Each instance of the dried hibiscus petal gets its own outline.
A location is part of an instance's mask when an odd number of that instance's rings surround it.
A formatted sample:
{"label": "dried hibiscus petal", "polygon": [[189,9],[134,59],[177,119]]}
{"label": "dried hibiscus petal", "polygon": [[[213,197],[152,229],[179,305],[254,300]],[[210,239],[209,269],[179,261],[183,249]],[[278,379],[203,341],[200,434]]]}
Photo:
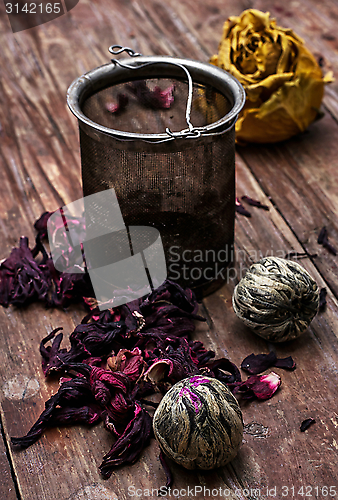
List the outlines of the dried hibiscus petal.
{"label": "dried hibiscus petal", "polygon": [[207,364],[207,367],[210,371],[210,376],[213,376],[220,381],[226,384],[231,388],[233,385],[241,382],[241,375],[236,365],[225,358],[221,358]]}
{"label": "dried hibiscus petal", "polygon": [[137,403],[135,403],[134,416],[130,422],[127,425],[124,431],[114,444],[109,452],[104,456],[103,461],[99,468],[104,478],[109,478],[114,468],[120,465],[128,463],[132,464],[137,460],[144,447],[147,445],[152,434],[152,420],[149,414]]}
{"label": "dried hibiscus petal", "polygon": [[236,196],[235,203],[235,208],[236,212],[247,217],[251,217],[251,213],[247,210],[245,208],[241,203],[237,197]]}
{"label": "dried hibiscus petal", "polygon": [[197,366],[201,367],[206,365],[210,360],[211,359],[215,357],[215,352],[210,350],[205,349],[204,344],[200,341],[191,341],[190,339],[189,344],[191,351],[192,356],[197,362]]}
{"label": "dried hibiscus petal", "polygon": [[275,364],[277,357],[275,353],[272,351],[268,354],[260,354],[256,355],[252,353],[252,354],[248,356],[243,360],[241,364],[241,368],[251,374],[257,374],[262,372],[266,370]]}
{"label": "dried hibiscus petal", "polygon": [[[27,237],[21,237],[19,247],[13,249],[9,257],[0,264],[0,304],[6,307],[10,304],[17,306],[24,306],[31,302],[39,300],[45,302],[47,306],[67,307],[70,303],[82,301],[84,295],[92,295],[93,291],[88,274],[61,273],[56,270],[52,259],[47,253],[41,241],[47,237],[47,221],[54,212],[46,212],[35,222],[34,226],[37,231],[36,242],[34,249],[29,249]],[[81,225],[78,220],[71,223]]]}
{"label": "dried hibiscus petal", "polygon": [[35,221],[34,226],[34,227],[38,233],[37,234],[37,235],[39,239],[43,239],[47,238],[48,234],[47,227],[47,223],[50,217],[54,212],[50,212],[46,211]]}
{"label": "dried hibiscus petal", "polygon": [[319,243],[317,244],[322,244],[328,251],[334,255],[337,255],[337,251],[331,244],[328,239],[328,232],[326,227],[324,226],[321,230],[318,236],[317,242]]}
{"label": "dried hibiscus petal", "polygon": [[[42,359],[42,367],[44,375],[47,376],[53,371],[57,371],[61,369],[64,364],[77,360],[65,349],[59,349],[63,338],[63,333],[55,334],[63,328],[56,328],[47,336],[43,338],[40,344],[40,352]],[[52,345],[46,347],[47,342],[52,341],[50,340],[54,339]]]}
{"label": "dried hibiscus petal", "polygon": [[164,471],[166,475],[166,488],[168,488],[172,485],[173,479],[173,477],[170,469],[167,463],[166,458],[166,457],[162,451],[161,449],[159,456],[160,461],[162,465]]}
{"label": "dried hibiscus petal", "polygon": [[324,286],[322,289],[321,287],[319,298],[319,311],[321,312],[325,310],[327,303],[326,298],[327,294],[327,290]]}
{"label": "dried hibiscus petal", "polygon": [[143,359],[141,350],[136,346],[132,351],[125,349],[120,349],[116,356],[110,356],[107,360],[107,368],[114,372],[117,371],[122,371],[132,382],[136,382],[142,374],[146,365]]}
{"label": "dried hibiscus petal", "polygon": [[260,208],[268,211],[269,209],[269,207],[268,206],[261,203],[260,201],[256,200],[253,199],[247,196],[242,196],[241,199],[249,204],[249,205],[254,206],[258,208]]}
{"label": "dried hibiscus petal", "polygon": [[[95,402],[91,397],[90,387],[87,380],[81,376],[73,379],[65,381],[60,387],[58,392],[49,399],[45,404],[45,409],[30,430],[25,436],[17,438],[13,437],[11,441],[13,445],[25,448],[31,445],[39,439],[44,430],[55,425],[57,421],[62,419],[68,423],[72,423],[71,417],[73,416],[75,422],[79,422],[79,417],[83,423],[85,418],[87,418],[86,423],[93,423],[97,421],[99,416]],[[83,409],[84,406],[88,408],[87,413]],[[77,411],[82,408],[81,412]]]}
{"label": "dried hibiscus petal", "polygon": [[34,259],[33,253],[28,244],[28,238],[21,236],[19,247],[12,250],[10,256],[1,263],[0,268],[0,304],[6,307],[10,304],[18,306],[25,305],[35,300],[48,300],[48,292],[51,285],[51,279],[49,274],[46,270],[43,262],[39,265]]}
{"label": "dried hibiscus petal", "polygon": [[154,90],[153,91],[153,98],[159,108],[168,109],[171,107],[174,102],[174,95],[175,85],[173,84],[163,90],[158,86],[155,86]]}
{"label": "dried hibiscus petal", "polygon": [[319,243],[317,244],[322,244],[327,240],[328,236],[328,232],[326,227],[324,226],[321,230],[318,236],[317,242]]}
{"label": "dried hibiscus petal", "polygon": [[289,370],[293,370],[296,368],[296,364],[293,360],[291,356],[284,358],[278,358],[275,363],[274,365],[275,367],[284,369]]}
{"label": "dried hibiscus petal", "polygon": [[273,366],[285,369],[292,370],[296,368],[296,365],[293,360],[291,356],[286,358],[282,358],[278,359],[275,353],[272,351],[267,354],[260,354],[256,355],[252,353],[243,360],[241,364],[241,368],[251,374],[256,374],[261,373],[269,368]]}
{"label": "dried hibiscus petal", "polygon": [[172,384],[173,384],[182,379],[195,374],[199,374],[199,370],[193,358],[191,349],[186,339],[179,339],[178,342],[179,346],[175,347],[169,344],[165,350],[155,349],[155,355],[159,356],[151,361],[151,365],[146,372],[144,376],[146,380],[149,380],[155,383],[159,382],[164,379]]}
{"label": "dried hibiscus petal", "polygon": [[303,432],[308,429],[311,425],[315,423],[315,419],[311,418],[308,418],[303,421],[300,427],[300,431]]}

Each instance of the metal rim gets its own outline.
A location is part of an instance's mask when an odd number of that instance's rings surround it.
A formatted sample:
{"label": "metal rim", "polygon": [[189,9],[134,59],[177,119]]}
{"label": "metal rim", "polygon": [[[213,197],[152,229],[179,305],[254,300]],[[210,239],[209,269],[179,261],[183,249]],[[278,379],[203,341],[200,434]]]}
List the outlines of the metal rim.
{"label": "metal rim", "polygon": [[[162,56],[144,56],[133,59],[124,59],[119,62],[134,68],[129,70],[113,63],[109,63],[91,70],[73,81],[67,92],[67,103],[72,113],[76,116],[80,123],[84,124],[101,133],[123,141],[142,140],[152,142],[159,142],[168,138],[167,133],[155,134],[142,134],[122,131],[106,127],[91,120],[82,112],[81,105],[85,99],[108,86],[142,78],[173,78],[182,79],[184,76],[179,65],[183,65],[190,73],[195,82],[211,85],[230,100],[232,108],[225,116],[214,123],[195,129],[201,131],[201,136],[224,133],[233,126],[245,102],[245,93],[244,89],[237,79],[225,71],[213,65],[193,60]],[[138,68],[146,63],[152,63],[143,68]]]}

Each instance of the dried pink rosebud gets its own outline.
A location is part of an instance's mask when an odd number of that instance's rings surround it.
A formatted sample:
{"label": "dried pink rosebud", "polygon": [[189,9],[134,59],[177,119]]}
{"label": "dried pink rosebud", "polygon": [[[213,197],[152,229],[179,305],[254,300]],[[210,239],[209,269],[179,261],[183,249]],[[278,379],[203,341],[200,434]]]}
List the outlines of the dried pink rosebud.
{"label": "dried pink rosebud", "polygon": [[110,112],[111,113],[117,114],[123,111],[126,107],[129,101],[129,99],[127,95],[120,93],[117,96],[117,102],[107,102],[105,105],[106,110]]}
{"label": "dried pink rosebud", "polygon": [[128,90],[130,90],[136,97],[141,104],[147,107],[155,109],[169,109],[172,105],[174,101],[174,94],[175,86],[174,84],[163,90],[159,86],[155,86],[153,90],[149,88],[144,80],[140,80],[131,83],[127,85]]}
{"label": "dried pink rosebud", "polygon": [[174,84],[163,90],[162,91],[160,87],[156,86],[153,91],[153,96],[154,104],[156,101],[159,108],[169,109],[174,102],[174,92],[175,86]]}
{"label": "dried pink rosebud", "polygon": [[249,377],[246,381],[237,384],[233,392],[241,394],[243,399],[251,399],[255,398],[262,400],[270,399],[278,389],[281,383],[281,379],[279,375],[273,372],[263,375],[253,375]]}

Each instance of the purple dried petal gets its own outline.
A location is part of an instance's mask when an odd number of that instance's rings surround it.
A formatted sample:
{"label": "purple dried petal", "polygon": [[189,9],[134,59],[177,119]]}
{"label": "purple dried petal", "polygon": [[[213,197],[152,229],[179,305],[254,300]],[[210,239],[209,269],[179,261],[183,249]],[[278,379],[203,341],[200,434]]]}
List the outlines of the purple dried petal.
{"label": "purple dried petal", "polygon": [[249,205],[254,206],[258,208],[260,208],[268,211],[269,209],[269,207],[268,206],[261,203],[260,201],[256,200],[253,199],[247,196],[242,196],[241,198],[242,200],[247,202]]}
{"label": "purple dried petal", "polygon": [[308,418],[303,421],[300,427],[300,431],[303,432],[308,429],[311,425],[315,423],[315,419],[311,418]]}
{"label": "purple dried petal", "polygon": [[[61,359],[62,357],[67,351],[66,349],[60,349],[60,345],[64,336],[61,332],[55,337],[56,333],[62,329],[62,326],[53,330],[49,335],[42,339],[40,346],[40,352],[42,359],[42,368],[45,376],[49,375],[51,371],[57,370],[63,363]],[[45,347],[45,344],[54,338],[55,338],[53,342],[51,346]]]}
{"label": "purple dried petal", "polygon": [[279,358],[277,359],[275,364],[274,365],[275,367],[284,369],[288,370],[292,370],[296,369],[296,364],[291,356],[284,358]]}
{"label": "purple dried petal", "polygon": [[34,227],[38,233],[38,237],[41,239],[47,238],[48,234],[47,227],[47,223],[50,217],[54,212],[49,212],[45,211],[36,221],[35,220]]}
{"label": "purple dried petal", "polygon": [[96,322],[85,324],[79,324],[75,329],[70,336],[70,341],[73,346],[81,345],[84,351],[88,353],[89,356],[95,356],[93,357],[108,355],[113,351],[118,351],[120,347],[116,339],[117,336],[123,334],[125,327],[122,322],[109,321],[106,323],[99,321],[94,321]]}
{"label": "purple dried petal", "polygon": [[88,274],[66,273],[60,273],[55,268],[52,259],[48,259],[46,263],[53,284],[53,288],[48,304],[53,307],[61,307],[66,308],[72,303],[80,302],[83,301],[84,296],[89,296],[94,294],[89,276]]}
{"label": "purple dried petal", "polygon": [[256,355],[252,353],[252,354],[248,356],[242,361],[241,368],[251,374],[256,374],[261,373],[269,368],[273,366],[284,369],[293,370],[297,367],[291,356],[282,359],[278,358],[272,350],[269,354],[260,354]]}
{"label": "purple dried petal", "polygon": [[139,404],[135,403],[134,417],[132,419],[126,426],[124,431],[114,444],[109,452],[104,456],[103,461],[99,468],[104,478],[109,478],[112,472],[115,467],[129,463],[131,464],[135,462],[138,458],[143,449],[148,443],[152,433],[152,420],[150,416]]}
{"label": "purple dried petal", "polygon": [[[66,349],[60,349],[61,342],[64,334],[60,333],[55,337],[55,334],[63,328],[57,328],[44,338],[42,340],[40,344],[40,353],[42,357],[42,368],[46,377],[52,372],[58,372],[64,370],[64,366],[73,363],[78,363],[87,358],[89,353],[81,343],[71,340],[71,347],[69,351]],[[54,338],[52,346],[46,346],[46,344]]]}
{"label": "purple dried petal", "polygon": [[333,247],[329,241],[324,241],[323,244],[324,248],[326,248],[329,252],[335,256],[337,255],[337,251],[335,247]]}
{"label": "purple dried petal", "polygon": [[328,232],[326,227],[324,226],[321,230],[318,237],[317,241],[318,243],[323,245],[328,251],[334,255],[337,255],[337,251],[331,244],[328,239]]}
{"label": "purple dried petal", "polygon": [[51,283],[49,274],[45,269],[44,264],[40,267],[34,259],[32,251],[28,245],[28,238],[21,236],[19,247],[12,250],[10,256],[0,264],[0,304],[6,307],[10,304],[18,306],[25,305],[35,300],[46,300]]}
{"label": "purple dried petal", "polygon": [[120,349],[116,356],[112,356],[107,359],[107,368],[114,372],[117,371],[122,371],[126,375],[127,375],[132,382],[136,382],[138,378],[142,375],[144,368],[146,365],[143,359],[141,350],[136,346],[132,351],[125,349]]}
{"label": "purple dried petal", "polygon": [[327,242],[328,233],[327,228],[324,226],[321,230],[318,236],[317,242],[319,243],[317,244],[323,244],[326,240]]}
{"label": "purple dried petal", "polygon": [[116,392],[109,403],[105,408],[105,410],[109,418],[109,420],[113,425],[115,434],[118,436],[124,431],[126,421],[130,421],[132,411],[134,407],[134,402],[125,397],[121,392]]}
{"label": "purple dried petal", "polygon": [[206,365],[210,360],[211,359],[215,357],[215,352],[210,350],[205,349],[202,342],[198,341],[191,341],[190,339],[189,343],[190,349],[191,347],[192,358],[197,360],[197,365],[198,367],[202,367]]}
{"label": "purple dried petal", "polygon": [[321,287],[319,298],[319,311],[321,312],[325,310],[326,308],[327,303],[326,298],[327,294],[327,290],[324,286],[322,289]]}
{"label": "purple dried petal", "polygon": [[[22,306],[37,300],[43,301],[49,306],[56,306],[67,307],[70,303],[83,300],[83,294],[94,294],[89,278],[86,274],[79,274],[59,273],[55,268],[52,259],[48,255],[41,240],[47,236],[47,222],[53,212],[45,212],[34,224],[37,231],[36,244],[32,250],[28,246],[28,238],[21,237],[19,248],[14,248],[9,257],[0,265],[0,304],[6,307],[10,304]],[[60,227],[63,231],[63,221],[60,215]],[[79,225],[79,221],[70,221],[70,224]],[[37,260],[41,252],[43,259]]]}
{"label": "purple dried petal", "polygon": [[84,406],[77,408],[56,408],[51,419],[48,424],[48,427],[56,427],[62,425],[67,425],[83,423],[85,424],[92,425],[101,420],[101,411],[99,407],[93,404],[92,406]]}
{"label": "purple dried petal", "polygon": [[252,375],[245,381],[236,385],[233,392],[236,393],[240,393],[243,399],[252,399],[256,397],[257,399],[264,400],[271,398],[277,390],[281,383],[281,379],[279,375],[273,372],[266,375]]}
{"label": "purple dried petal", "polygon": [[129,99],[127,95],[120,92],[117,96],[117,103],[115,102],[108,102],[105,104],[105,108],[111,113],[117,114],[123,112],[127,105],[128,105]]}
{"label": "purple dried petal", "polygon": [[106,407],[110,403],[112,396],[112,389],[117,389],[122,392],[126,393],[129,386],[129,379],[124,373],[120,372],[116,372],[114,373],[109,370],[105,370],[94,366],[91,370],[90,377],[89,381],[91,386],[92,392],[97,402]]}
{"label": "purple dried petal", "polygon": [[236,196],[235,203],[235,208],[236,212],[247,217],[251,217],[251,213],[245,209],[245,208],[241,203],[237,197]]}
{"label": "purple dried petal", "polygon": [[[156,311],[157,313],[163,310],[163,314],[175,311],[177,314],[184,313],[188,313],[195,319],[199,319],[205,321],[205,319],[197,315],[197,313],[199,306],[193,291],[189,289],[184,289],[178,284],[167,279],[162,285],[144,299],[140,304],[140,312],[145,316],[151,316],[151,313]],[[168,305],[168,309],[164,308]]]}
{"label": "purple dried petal", "polygon": [[[65,418],[64,413],[59,410],[62,409],[78,408],[84,406],[91,406],[90,402],[95,406],[95,402],[91,395],[90,387],[87,381],[84,377],[78,377],[64,382],[60,387],[57,393],[50,398],[45,404],[45,409],[30,430],[25,436],[17,438],[11,438],[11,441],[14,446],[18,446],[25,448],[31,445],[38,440],[46,428],[55,425],[55,419],[62,418],[61,415]],[[97,420],[94,416],[96,414],[95,410],[87,412],[88,424],[93,420]],[[75,418],[79,418],[79,415],[70,412],[67,423],[70,423],[71,413]],[[81,416],[85,418],[83,412]]]}
{"label": "purple dried petal", "polygon": [[[168,345],[164,352],[157,348],[152,353],[148,351],[147,356],[147,361],[150,366],[144,376],[144,380],[150,380],[156,385],[163,380],[172,384],[189,376],[199,374],[199,370],[196,363],[193,358],[191,349],[186,339],[177,339],[178,346]],[[157,355],[159,357],[152,357]]]}
{"label": "purple dried petal", "polygon": [[231,388],[235,384],[241,383],[241,375],[236,365],[229,360],[225,358],[221,358],[207,364],[207,368],[211,371],[210,376],[214,376],[215,378],[229,386]]}
{"label": "purple dried petal", "polygon": [[173,481],[173,477],[170,469],[166,461],[166,458],[164,454],[161,449],[159,456],[159,458],[163,468],[166,475],[166,488],[168,488],[172,485]]}
{"label": "purple dried petal", "polygon": [[241,368],[251,374],[257,374],[262,372],[275,365],[277,358],[274,352],[272,351],[267,354],[260,354],[256,355],[252,353],[252,354],[248,356],[243,360],[241,364]]}

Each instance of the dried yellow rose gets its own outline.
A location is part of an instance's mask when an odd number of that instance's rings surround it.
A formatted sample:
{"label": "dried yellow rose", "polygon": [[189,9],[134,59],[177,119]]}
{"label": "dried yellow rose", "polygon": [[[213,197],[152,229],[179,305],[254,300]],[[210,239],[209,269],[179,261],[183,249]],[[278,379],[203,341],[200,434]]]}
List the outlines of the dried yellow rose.
{"label": "dried yellow rose", "polygon": [[235,76],[244,87],[247,95],[247,100],[236,124],[236,136],[238,141],[266,143],[282,141],[306,129],[310,123],[316,119],[323,96],[324,84],[332,79],[330,74],[323,78],[321,69],[312,54],[304,45],[303,40],[294,34],[292,30],[279,27],[274,19],[270,19],[270,14],[253,9],[244,11],[239,17],[231,17],[225,22],[222,39],[219,45],[219,53],[211,58],[210,62],[222,68]]}

